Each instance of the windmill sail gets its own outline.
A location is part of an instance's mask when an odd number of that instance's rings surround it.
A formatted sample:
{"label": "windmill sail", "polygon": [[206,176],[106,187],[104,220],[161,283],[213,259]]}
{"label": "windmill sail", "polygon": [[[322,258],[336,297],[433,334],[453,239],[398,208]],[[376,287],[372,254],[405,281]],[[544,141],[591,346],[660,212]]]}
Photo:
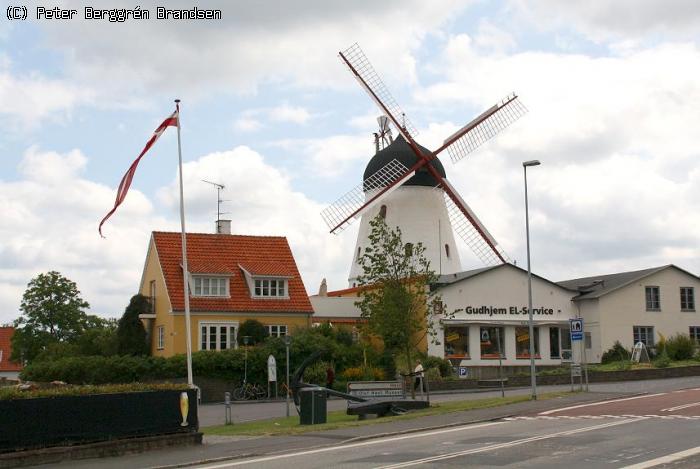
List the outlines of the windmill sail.
{"label": "windmill sail", "polygon": [[436,155],[446,148],[454,164],[499,133],[526,113],[527,109],[518,99],[518,95],[512,94],[493,106],[446,139],[442,147],[435,151]]}
{"label": "windmill sail", "polygon": [[[406,118],[404,113],[357,43],[339,54],[341,58],[349,67],[351,71],[361,85],[384,113],[390,118],[399,131],[410,142],[411,137],[417,135],[417,131],[411,122]],[[396,119],[401,118],[401,121]]]}
{"label": "windmill sail", "polygon": [[358,217],[367,210],[400,186],[402,182],[413,176],[413,172],[398,160],[393,159],[357,186],[337,200],[321,212],[322,217],[332,232],[337,234],[351,224],[353,219]]}
{"label": "windmill sail", "polygon": [[[511,262],[504,250],[495,241],[487,231],[479,232],[471,221],[464,214],[451,198],[445,194],[445,199],[451,224],[455,232],[469,247],[476,256],[486,265],[495,265]],[[466,204],[464,208],[471,212],[472,218],[479,226],[484,227],[481,222]],[[486,233],[494,241],[494,247],[490,246],[484,239],[483,233]],[[496,253],[500,254],[500,258]]]}

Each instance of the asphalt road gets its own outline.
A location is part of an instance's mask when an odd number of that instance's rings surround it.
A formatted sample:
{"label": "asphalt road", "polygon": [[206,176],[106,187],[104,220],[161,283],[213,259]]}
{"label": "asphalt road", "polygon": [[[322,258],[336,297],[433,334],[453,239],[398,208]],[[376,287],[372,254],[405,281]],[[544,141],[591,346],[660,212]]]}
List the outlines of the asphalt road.
{"label": "asphalt road", "polygon": [[394,436],[383,438],[199,466],[203,469],[220,469],[237,467],[280,468],[284,467],[325,468],[329,467],[390,469],[407,467],[560,468],[641,468],[652,467],[696,468],[700,465],[700,388],[671,389],[642,396],[634,396],[596,403],[575,404],[560,408],[520,415],[496,421]]}
{"label": "asphalt road", "polygon": [[[698,385],[700,382],[698,377],[672,379],[590,384],[590,391],[603,393],[616,392],[641,392],[652,393],[664,390],[671,386],[678,388]],[[233,422],[238,423],[255,420],[278,418],[286,414],[286,406],[285,401],[279,402],[256,402],[232,403]],[[207,404],[199,406],[200,427],[216,425],[223,425],[225,422],[224,405],[220,404]],[[480,399],[500,396],[500,390],[482,392],[460,392],[444,394],[432,394],[430,399],[434,402],[443,402],[456,400]],[[347,409],[347,401],[336,399],[328,400],[328,411]],[[570,386],[542,386],[538,388],[539,393],[570,390]],[[530,391],[529,387],[519,389],[506,389],[506,395],[528,395]],[[290,408],[290,415],[296,415],[296,411],[292,402]]]}

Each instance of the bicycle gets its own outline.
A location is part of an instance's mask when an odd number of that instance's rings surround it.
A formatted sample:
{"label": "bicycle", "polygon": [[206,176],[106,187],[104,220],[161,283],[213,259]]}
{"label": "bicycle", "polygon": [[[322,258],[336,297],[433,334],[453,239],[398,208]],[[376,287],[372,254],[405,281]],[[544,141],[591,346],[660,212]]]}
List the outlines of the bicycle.
{"label": "bicycle", "polygon": [[240,387],[234,389],[232,396],[235,400],[248,400],[261,399],[265,398],[267,394],[267,390],[260,386],[256,384],[252,384],[244,382]]}

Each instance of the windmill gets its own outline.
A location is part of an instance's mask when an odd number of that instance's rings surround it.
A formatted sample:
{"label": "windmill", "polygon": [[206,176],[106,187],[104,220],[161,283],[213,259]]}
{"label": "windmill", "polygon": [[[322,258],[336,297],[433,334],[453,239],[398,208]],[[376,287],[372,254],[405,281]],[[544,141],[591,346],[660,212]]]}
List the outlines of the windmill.
{"label": "windmill", "polygon": [[[378,107],[382,113],[394,126],[400,134],[390,145],[376,154],[389,153],[394,146],[407,145],[412,155],[410,160],[400,153],[396,159],[382,154],[382,166],[368,174],[366,170],[362,183],[338,199],[320,213],[332,232],[337,234],[347,227],[353,220],[374,209],[405,183],[421,178],[429,178],[430,184],[418,184],[438,189],[449,217],[448,223],[484,264],[491,265],[510,262],[506,254],[445,176],[438,155],[446,149],[455,164],[528,112],[515,94],[511,94],[491,107],[446,139],[440,147],[431,151],[419,145],[413,138],[417,133],[413,125],[403,112],[359,46],[355,44],[338,55]],[[361,233],[358,237],[357,258],[361,251]],[[379,213],[386,213],[386,206],[382,206]],[[439,253],[438,262],[442,263],[443,255]],[[357,273],[357,266],[351,268],[351,282],[354,268]],[[380,135],[384,128],[380,119]],[[437,237],[442,236],[439,229]]]}

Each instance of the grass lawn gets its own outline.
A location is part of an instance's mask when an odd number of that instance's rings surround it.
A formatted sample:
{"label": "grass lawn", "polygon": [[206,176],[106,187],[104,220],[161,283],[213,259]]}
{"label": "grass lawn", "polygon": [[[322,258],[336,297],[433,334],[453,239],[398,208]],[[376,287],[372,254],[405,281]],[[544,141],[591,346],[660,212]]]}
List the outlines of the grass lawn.
{"label": "grass lawn", "polygon": [[[413,419],[423,416],[438,415],[455,412],[495,407],[527,401],[531,398],[529,395],[511,396],[503,398],[493,398],[435,403],[430,408],[411,412],[400,416],[393,416],[359,421],[357,416],[348,416],[344,410],[328,412],[327,424],[300,426],[298,416],[248,422],[239,424],[204,427],[199,429],[206,435],[289,435],[348,427],[377,424],[393,421]],[[537,399],[550,399],[572,394],[568,392],[556,392],[539,395]]]}

